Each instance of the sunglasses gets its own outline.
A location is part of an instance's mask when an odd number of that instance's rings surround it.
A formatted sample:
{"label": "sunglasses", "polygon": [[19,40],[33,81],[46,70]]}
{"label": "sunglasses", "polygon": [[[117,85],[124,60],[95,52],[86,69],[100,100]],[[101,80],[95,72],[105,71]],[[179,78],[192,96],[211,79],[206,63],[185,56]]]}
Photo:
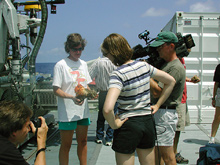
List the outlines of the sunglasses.
{"label": "sunglasses", "polygon": [[75,48],[70,49],[74,52],[81,51],[84,49],[81,47],[77,49]]}

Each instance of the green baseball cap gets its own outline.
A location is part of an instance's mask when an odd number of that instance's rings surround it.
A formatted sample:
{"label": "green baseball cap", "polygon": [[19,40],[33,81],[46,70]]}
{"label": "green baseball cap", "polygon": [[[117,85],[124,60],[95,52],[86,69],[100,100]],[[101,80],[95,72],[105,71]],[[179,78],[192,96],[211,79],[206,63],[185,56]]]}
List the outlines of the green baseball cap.
{"label": "green baseball cap", "polygon": [[165,43],[176,43],[178,42],[178,38],[177,37],[173,32],[167,31],[162,31],[164,32],[160,32],[157,36],[155,40],[152,44],[149,45],[152,47],[158,47],[164,44]]}

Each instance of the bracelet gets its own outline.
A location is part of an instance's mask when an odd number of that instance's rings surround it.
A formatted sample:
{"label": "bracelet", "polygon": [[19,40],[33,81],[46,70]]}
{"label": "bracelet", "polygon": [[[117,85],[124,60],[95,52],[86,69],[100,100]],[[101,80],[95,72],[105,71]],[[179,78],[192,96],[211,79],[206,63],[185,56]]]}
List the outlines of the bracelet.
{"label": "bracelet", "polygon": [[46,150],[46,146],[45,148],[42,148],[37,151],[36,156],[36,158],[41,151],[45,151]]}

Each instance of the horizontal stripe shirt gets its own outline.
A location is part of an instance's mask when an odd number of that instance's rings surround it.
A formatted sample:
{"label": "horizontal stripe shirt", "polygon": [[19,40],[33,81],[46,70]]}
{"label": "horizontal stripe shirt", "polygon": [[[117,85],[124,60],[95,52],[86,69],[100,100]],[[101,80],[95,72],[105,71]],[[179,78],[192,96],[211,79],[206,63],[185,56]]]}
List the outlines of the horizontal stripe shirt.
{"label": "horizontal stripe shirt", "polygon": [[103,91],[107,91],[108,89],[110,77],[110,75],[117,67],[106,57],[99,59],[93,63],[89,70],[89,73],[92,79],[95,78],[95,81],[97,89]]}
{"label": "horizontal stripe shirt", "polygon": [[110,83],[109,88],[117,88],[121,90],[121,92],[119,96],[117,101],[118,103],[118,114],[121,119],[128,117],[146,115],[151,113],[150,106],[150,78],[154,75],[156,74],[157,69],[145,62],[137,61],[133,61],[133,62],[126,64],[123,65],[119,67],[114,71],[113,72],[110,78]]}

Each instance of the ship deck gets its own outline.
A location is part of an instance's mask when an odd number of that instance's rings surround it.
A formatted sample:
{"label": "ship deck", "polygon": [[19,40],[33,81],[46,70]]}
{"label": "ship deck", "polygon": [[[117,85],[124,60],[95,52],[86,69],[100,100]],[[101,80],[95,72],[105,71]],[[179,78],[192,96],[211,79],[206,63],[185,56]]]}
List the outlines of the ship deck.
{"label": "ship deck", "polygon": [[[209,135],[211,131],[211,123],[203,124],[194,124],[192,122],[190,126],[186,127],[185,131],[182,131],[181,134],[178,149],[181,153],[181,155],[188,159],[190,165],[195,165],[199,156],[199,148],[207,144],[209,139]],[[87,155],[88,165],[112,165],[116,164],[115,159],[114,151],[110,147],[103,144],[97,144],[93,141],[95,140],[96,122],[98,112],[96,108],[92,110],[90,110],[91,114],[91,124],[88,131],[88,153]],[[58,165],[58,158],[60,143],[60,138],[58,128],[57,130],[58,125],[56,124],[49,128],[48,136],[46,154],[46,160],[48,165]],[[34,164],[35,155],[36,151],[36,144],[32,139],[23,147],[22,151],[23,155],[27,160],[30,164]],[[69,157],[69,164],[80,165],[77,157],[77,150],[76,152],[77,146],[76,139],[75,135],[74,135]],[[58,111],[54,110],[49,112],[54,115],[57,121],[57,112]],[[217,137],[216,142],[219,143],[220,132],[218,132],[216,136]],[[135,165],[139,165],[137,155],[135,155]]]}

